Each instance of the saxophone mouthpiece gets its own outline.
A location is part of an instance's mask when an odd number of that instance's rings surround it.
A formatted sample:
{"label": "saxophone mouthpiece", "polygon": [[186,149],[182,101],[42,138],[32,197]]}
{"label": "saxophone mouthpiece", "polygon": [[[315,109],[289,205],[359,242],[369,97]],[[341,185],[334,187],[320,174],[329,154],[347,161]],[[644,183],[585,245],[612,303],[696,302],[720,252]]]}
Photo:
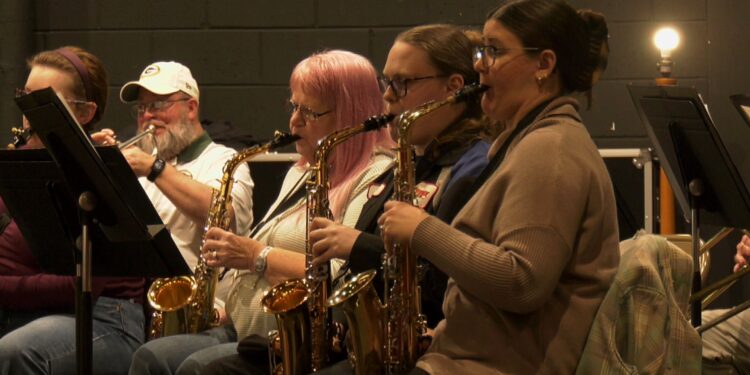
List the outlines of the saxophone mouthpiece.
{"label": "saxophone mouthpiece", "polygon": [[378,129],[384,127],[391,121],[395,118],[395,114],[383,114],[379,115],[373,116],[364,121],[363,123],[365,131],[369,131]]}
{"label": "saxophone mouthpiece", "polygon": [[280,148],[295,142],[301,138],[300,136],[291,134],[290,133],[282,132],[277,130],[274,133],[273,139],[271,143],[271,149]]}
{"label": "saxophone mouthpiece", "polygon": [[476,97],[488,89],[488,86],[483,85],[476,83],[465,86],[463,89],[457,91],[454,95],[454,102],[458,103],[461,102],[470,100]]}

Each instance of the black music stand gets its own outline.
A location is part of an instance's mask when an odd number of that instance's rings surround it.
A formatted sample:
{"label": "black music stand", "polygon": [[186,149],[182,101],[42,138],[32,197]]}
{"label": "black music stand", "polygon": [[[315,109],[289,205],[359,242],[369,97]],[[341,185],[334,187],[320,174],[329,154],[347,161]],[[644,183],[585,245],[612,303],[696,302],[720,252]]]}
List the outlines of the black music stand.
{"label": "black music stand", "polygon": [[[48,88],[21,97],[15,100],[45,145],[47,150],[0,150],[0,193],[45,272],[77,276],[78,284],[76,307],[76,341],[79,374],[92,373],[91,276],[133,276],[144,277],[186,275],[190,272],[172,239],[123,156],[116,148],[106,147],[95,150],[89,139],[71,115],[64,101],[60,100],[52,89]],[[97,248],[97,257],[92,257],[91,245]]]}
{"label": "black music stand", "polygon": [[[628,85],[631,96],[666,175],[675,190],[675,196],[683,211],[691,216],[685,219],[691,223],[693,261],[693,293],[697,293],[701,288],[699,260],[700,256],[700,224],[705,223],[719,226],[747,228],[750,223],[750,195],[713,124],[702,99],[694,88],[680,87],[641,87]],[[696,327],[701,325],[701,300],[696,300],[691,307],[691,321]]]}

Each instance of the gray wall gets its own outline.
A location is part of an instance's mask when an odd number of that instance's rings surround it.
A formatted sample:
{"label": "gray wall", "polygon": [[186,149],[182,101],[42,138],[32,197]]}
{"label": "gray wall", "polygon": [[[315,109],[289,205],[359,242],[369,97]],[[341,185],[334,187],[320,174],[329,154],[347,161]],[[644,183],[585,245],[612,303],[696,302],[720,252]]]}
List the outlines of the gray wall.
{"label": "gray wall", "polygon": [[[101,124],[119,130],[124,136],[133,131],[132,120],[126,106],[117,99],[118,88],[125,82],[137,78],[143,67],[155,60],[179,60],[191,68],[201,87],[203,117],[228,120],[259,138],[266,138],[276,129],[286,129],[288,118],[282,107],[288,93],[286,84],[290,71],[299,60],[315,51],[327,48],[348,49],[368,56],[380,70],[393,37],[401,30],[417,24],[443,22],[481,26],[487,11],[497,4],[499,0],[317,0],[313,1],[261,0],[188,1],[184,0],[0,0],[0,126],[0,140],[3,146],[10,138],[8,127],[20,124],[19,115],[11,100],[13,87],[23,87],[26,71],[23,60],[34,52],[70,44],[82,46],[102,58],[109,70],[111,81],[109,108]],[[592,8],[605,14],[609,19],[611,52],[609,68],[594,91],[594,107],[584,113],[585,121],[597,143],[603,147],[637,147],[649,145],[625,86],[628,82],[649,83],[655,77],[658,55],[650,37],[659,25],[670,24],[681,30],[684,42],[674,54],[674,74],[680,84],[697,87],[709,104],[713,117],[733,156],[743,172],[750,171],[750,161],[743,145],[750,137],[749,131],[730,105],[728,95],[748,91],[750,84],[750,53],[743,42],[750,33],[750,2],[742,0],[571,0],[576,8]]]}
{"label": "gray wall", "polygon": [[[13,87],[23,85],[25,69],[22,55],[67,44],[77,44],[92,51],[104,60],[111,77],[111,97],[103,125],[132,132],[132,121],[126,107],[117,100],[118,89],[123,83],[136,78],[144,66],[155,60],[175,59],[188,65],[201,85],[204,117],[229,120],[261,138],[266,137],[275,129],[287,127],[287,118],[282,105],[288,94],[286,84],[289,74],[295,63],[312,52],[326,48],[347,48],[369,57],[380,70],[393,37],[401,30],[413,25],[432,22],[446,22],[480,26],[487,11],[497,4],[497,0],[460,1],[394,0],[241,1],[129,0],[37,0],[2,0],[0,20],[3,33],[0,37],[0,87],[7,99],[2,100],[0,122],[8,127],[19,122],[17,112],[9,101]],[[605,147],[628,147],[646,145],[645,135],[625,88],[627,82],[648,83],[657,75],[655,65],[658,54],[651,42],[651,35],[660,24],[672,24],[682,31],[683,43],[674,54],[674,74],[682,85],[697,86],[707,100],[722,131],[733,132],[742,125],[726,99],[729,94],[746,91],[750,74],[745,68],[750,55],[740,42],[750,26],[742,20],[750,14],[750,2],[738,0],[578,0],[570,2],[576,7],[587,7],[603,12],[609,19],[612,51],[609,68],[595,91],[595,105],[585,115],[587,124],[598,143]],[[15,19],[6,21],[7,9],[15,10]],[[7,131],[1,130],[0,140],[10,139]],[[740,137],[728,137],[736,140],[747,136],[743,127]]]}

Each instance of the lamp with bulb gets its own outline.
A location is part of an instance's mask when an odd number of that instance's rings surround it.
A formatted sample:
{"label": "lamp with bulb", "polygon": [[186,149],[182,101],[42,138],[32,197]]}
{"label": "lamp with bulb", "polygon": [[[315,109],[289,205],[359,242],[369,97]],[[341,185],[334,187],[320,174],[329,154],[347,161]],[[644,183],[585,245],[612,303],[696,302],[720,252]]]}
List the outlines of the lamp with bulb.
{"label": "lamp with bulb", "polygon": [[669,27],[665,27],[658,30],[654,35],[653,42],[660,52],[660,59],[657,65],[660,75],[660,77],[656,79],[656,85],[676,85],[676,79],[671,77],[672,69],[674,63],[671,57],[672,51],[677,48],[680,42],[680,37],[678,33],[674,28]]}

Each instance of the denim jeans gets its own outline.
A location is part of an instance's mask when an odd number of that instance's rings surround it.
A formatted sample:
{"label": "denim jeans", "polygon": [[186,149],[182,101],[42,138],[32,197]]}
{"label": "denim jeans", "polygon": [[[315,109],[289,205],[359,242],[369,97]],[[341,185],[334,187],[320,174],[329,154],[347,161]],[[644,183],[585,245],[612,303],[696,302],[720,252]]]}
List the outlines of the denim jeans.
{"label": "denim jeans", "polygon": [[230,324],[208,330],[198,334],[183,334],[164,337],[150,341],[139,348],[134,354],[129,374],[134,375],[159,374],[199,374],[204,366],[216,359],[237,354],[237,337],[235,329]]}
{"label": "denim jeans", "polygon": [[54,314],[54,312],[46,311],[10,311],[0,310],[0,339],[8,333],[37,319],[45,316]]}
{"label": "denim jeans", "polygon": [[[75,374],[77,370],[75,316],[68,314],[56,314],[38,318],[0,338],[0,374]],[[93,322],[93,352],[92,357],[94,374],[123,374],[127,373],[133,351],[143,343],[145,334],[143,309],[141,305],[129,301],[99,296],[92,312]]]}

